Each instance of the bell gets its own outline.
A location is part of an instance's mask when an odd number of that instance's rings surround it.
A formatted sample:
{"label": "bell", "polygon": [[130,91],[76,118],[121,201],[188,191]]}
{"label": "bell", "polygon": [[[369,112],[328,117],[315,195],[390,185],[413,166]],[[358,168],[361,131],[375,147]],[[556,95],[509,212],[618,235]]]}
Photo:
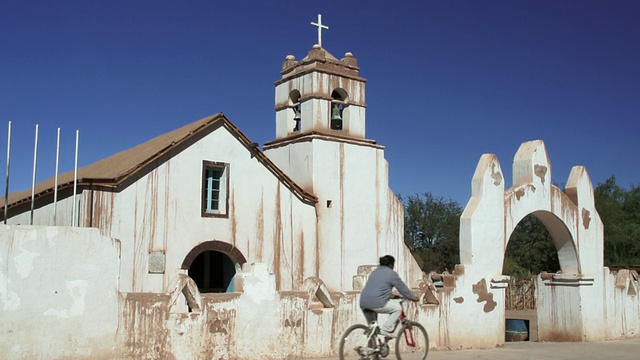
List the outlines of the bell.
{"label": "bell", "polygon": [[296,122],[301,120],[301,115],[300,111],[296,108],[293,108],[294,113],[294,117],[293,120],[296,121]]}
{"label": "bell", "polygon": [[342,120],[341,111],[338,105],[337,104],[333,107],[332,111],[331,122],[331,129],[338,130],[342,130]]}
{"label": "bell", "polygon": [[332,115],[331,119],[332,121],[337,120],[342,120],[341,112],[338,106],[339,105],[335,105],[332,110]]}
{"label": "bell", "polygon": [[299,109],[299,103],[297,106],[292,108],[292,109],[294,112],[294,116],[293,121],[294,119],[295,124],[294,128],[291,130],[295,131],[299,131],[300,129],[301,113]]}

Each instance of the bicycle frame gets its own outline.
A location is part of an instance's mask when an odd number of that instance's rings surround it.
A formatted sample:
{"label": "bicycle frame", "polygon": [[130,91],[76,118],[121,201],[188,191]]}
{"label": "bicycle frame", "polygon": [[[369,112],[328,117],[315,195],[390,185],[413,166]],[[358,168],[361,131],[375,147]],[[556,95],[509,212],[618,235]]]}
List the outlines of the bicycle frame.
{"label": "bicycle frame", "polygon": [[371,341],[376,339],[379,332],[380,327],[377,321],[373,321],[369,326],[370,331],[368,336],[367,339],[367,344],[371,344]]}

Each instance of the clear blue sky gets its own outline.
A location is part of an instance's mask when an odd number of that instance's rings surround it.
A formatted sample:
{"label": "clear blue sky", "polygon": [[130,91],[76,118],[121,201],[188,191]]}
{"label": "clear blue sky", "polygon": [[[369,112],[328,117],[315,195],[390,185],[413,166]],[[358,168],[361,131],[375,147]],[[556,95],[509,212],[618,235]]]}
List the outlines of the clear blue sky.
{"label": "clear blue sky", "polygon": [[73,170],[75,131],[80,130],[79,166],[84,166],[213,113],[223,112],[253,141],[262,144],[275,138],[274,84],[287,54],[302,58],[318,39],[316,29],[310,25],[320,12],[330,29],[323,33],[323,47],[340,59],[349,50],[358,59],[362,76],[367,79],[367,137],[385,146],[390,168],[390,184],[393,191],[405,195],[428,192],[465,204],[470,196],[471,178],[482,153],[494,153],[499,157],[509,187],[511,183],[511,161],[522,141],[544,139],[553,166],[552,181],[564,185],[573,165],[585,165],[595,185],[614,174],[622,187],[640,184],[640,1],[476,1],[175,1],[96,1],[4,0],[0,5],[0,153],[4,170],[8,120],[12,120],[11,192],[30,188],[36,123],[40,126],[38,181],[54,176],[56,129],[61,128],[60,172]]}

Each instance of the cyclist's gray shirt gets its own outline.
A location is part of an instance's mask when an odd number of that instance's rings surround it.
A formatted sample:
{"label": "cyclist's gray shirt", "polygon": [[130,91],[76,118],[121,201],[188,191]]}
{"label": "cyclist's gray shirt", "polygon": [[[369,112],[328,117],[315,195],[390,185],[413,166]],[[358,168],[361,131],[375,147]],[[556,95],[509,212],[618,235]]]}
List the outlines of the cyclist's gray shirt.
{"label": "cyclist's gray shirt", "polygon": [[395,271],[387,266],[380,266],[370,274],[366,284],[361,294],[360,305],[361,309],[376,309],[384,307],[390,299],[392,295],[392,289],[395,287],[401,295],[410,300],[417,300],[416,296],[406,285]]}

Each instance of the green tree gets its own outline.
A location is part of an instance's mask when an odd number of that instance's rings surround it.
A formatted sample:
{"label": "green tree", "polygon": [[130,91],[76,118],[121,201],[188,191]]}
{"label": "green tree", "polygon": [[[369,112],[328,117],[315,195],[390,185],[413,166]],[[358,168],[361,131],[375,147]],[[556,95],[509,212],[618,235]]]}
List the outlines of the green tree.
{"label": "green tree", "polygon": [[538,218],[533,215],[528,215],[520,221],[514,230],[509,240],[505,254],[505,258],[503,268],[503,273],[514,277],[519,280],[529,280],[532,274],[538,274],[543,271],[552,272],[557,272],[560,268],[557,251],[552,238],[546,227]]}
{"label": "green tree", "polygon": [[405,242],[424,271],[436,270],[437,271],[452,270],[459,261],[459,235],[460,217],[462,213],[462,208],[457,202],[435,196],[427,191],[421,195],[416,194],[405,198],[399,196],[405,207]]}
{"label": "green tree", "polygon": [[640,266],[640,187],[632,186],[628,191],[617,184],[615,176],[611,176],[603,183],[598,184],[595,190],[596,207],[604,225],[604,261],[606,266],[613,267],[619,267]]}

